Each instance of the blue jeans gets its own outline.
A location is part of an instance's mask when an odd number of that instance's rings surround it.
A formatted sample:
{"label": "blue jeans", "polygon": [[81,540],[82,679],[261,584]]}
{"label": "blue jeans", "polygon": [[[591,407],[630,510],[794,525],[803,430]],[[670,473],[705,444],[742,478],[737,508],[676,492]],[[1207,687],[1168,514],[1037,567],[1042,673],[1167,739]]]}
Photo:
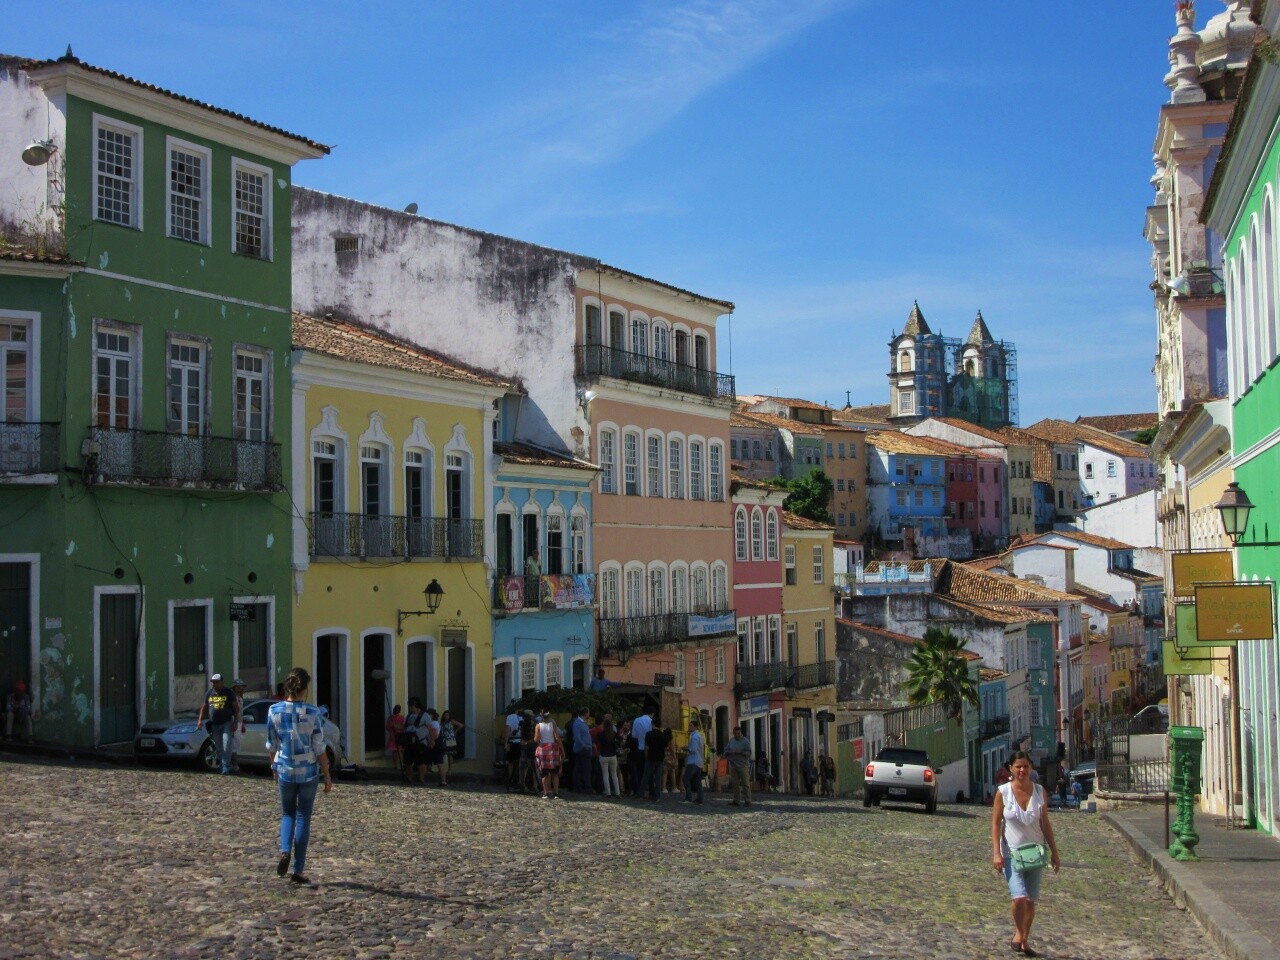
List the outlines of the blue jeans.
{"label": "blue jeans", "polygon": [[231,741],[233,734],[233,724],[230,720],[223,723],[217,723],[209,722],[207,726],[208,734],[213,741],[221,773],[228,773],[230,769]]}
{"label": "blue jeans", "polygon": [[293,852],[293,873],[300,874],[304,872],[306,857],[309,841],[312,812],[319,783],[318,779],[300,783],[288,782],[282,779],[278,783],[282,810],[280,834],[281,853]]}
{"label": "blue jeans", "polygon": [[590,749],[573,751],[573,767],[572,771],[573,791],[590,794],[592,790],[592,753]]}
{"label": "blue jeans", "polygon": [[684,771],[685,800],[693,800],[696,791],[696,802],[702,803],[704,798],[702,768],[692,764],[687,764]]}

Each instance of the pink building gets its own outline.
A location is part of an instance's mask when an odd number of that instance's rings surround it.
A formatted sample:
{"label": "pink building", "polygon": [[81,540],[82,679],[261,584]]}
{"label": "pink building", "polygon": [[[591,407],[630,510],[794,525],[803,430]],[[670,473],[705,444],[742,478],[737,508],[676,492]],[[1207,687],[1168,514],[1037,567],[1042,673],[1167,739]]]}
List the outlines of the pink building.
{"label": "pink building", "polygon": [[734,401],[733,378],[714,372],[716,321],[734,306],[607,266],[578,275],[578,319],[575,375],[581,403],[589,418],[592,458],[600,468],[591,512],[598,599],[597,653],[609,679],[668,688],[679,693],[683,703],[712,719],[712,744],[727,741],[732,713],[735,621],[729,587],[733,548],[728,490],[729,417]]}

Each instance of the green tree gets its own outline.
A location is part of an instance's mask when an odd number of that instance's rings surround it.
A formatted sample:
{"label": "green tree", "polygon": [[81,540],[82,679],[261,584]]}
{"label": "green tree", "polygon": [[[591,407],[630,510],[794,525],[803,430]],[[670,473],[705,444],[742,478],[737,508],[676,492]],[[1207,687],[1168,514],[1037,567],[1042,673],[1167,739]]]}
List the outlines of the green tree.
{"label": "green tree", "polygon": [[1145,428],[1136,432],[1133,438],[1133,442],[1143,445],[1150,446],[1153,442],[1158,432],[1159,427]]}
{"label": "green tree", "polygon": [[907,663],[908,677],[903,683],[909,703],[915,705],[939,702],[946,704],[949,715],[957,721],[961,719],[965,702],[976,707],[979,702],[977,683],[970,673],[968,661],[964,657],[966,642],[953,634],[949,628],[929,627]]}
{"label": "green tree", "polygon": [[790,492],[783,505],[784,509],[807,519],[820,523],[831,524],[833,520],[828,508],[830,504],[834,487],[829,477],[822,470],[816,470],[804,476],[786,481],[782,485]]}

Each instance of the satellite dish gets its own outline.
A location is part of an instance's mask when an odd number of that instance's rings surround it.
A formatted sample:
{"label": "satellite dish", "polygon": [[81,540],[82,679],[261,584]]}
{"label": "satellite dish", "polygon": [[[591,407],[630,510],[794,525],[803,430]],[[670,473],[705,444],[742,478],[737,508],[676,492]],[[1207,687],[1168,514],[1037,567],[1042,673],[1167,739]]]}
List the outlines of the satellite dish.
{"label": "satellite dish", "polygon": [[404,208],[404,212],[411,214],[417,214],[418,210],[418,204],[415,202],[411,202]]}

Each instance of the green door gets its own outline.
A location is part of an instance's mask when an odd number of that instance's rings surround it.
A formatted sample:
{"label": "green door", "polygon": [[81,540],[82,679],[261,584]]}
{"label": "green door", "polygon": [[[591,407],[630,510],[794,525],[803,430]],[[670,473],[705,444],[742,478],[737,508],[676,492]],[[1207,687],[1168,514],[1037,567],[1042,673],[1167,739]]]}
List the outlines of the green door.
{"label": "green door", "polygon": [[31,655],[30,586],[31,566],[26,563],[0,563],[0,692],[6,693],[12,689],[14,681],[23,680],[31,688],[34,679],[31,674]]}
{"label": "green door", "polygon": [[137,596],[130,594],[104,594],[99,597],[99,680],[98,701],[100,709],[100,744],[120,743],[132,740],[137,730],[137,681],[139,629]]}

